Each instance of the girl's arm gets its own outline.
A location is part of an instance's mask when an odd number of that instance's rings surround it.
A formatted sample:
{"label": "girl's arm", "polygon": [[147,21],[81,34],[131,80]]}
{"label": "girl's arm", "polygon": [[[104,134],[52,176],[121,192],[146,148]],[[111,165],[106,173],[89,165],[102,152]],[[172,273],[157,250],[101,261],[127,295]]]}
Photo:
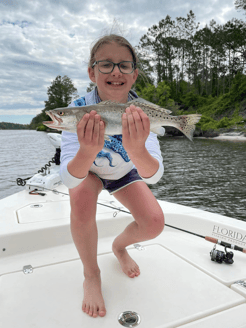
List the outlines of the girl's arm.
{"label": "girl's arm", "polygon": [[61,159],[60,175],[63,182],[69,189],[71,189],[79,185],[87,176],[90,168],[98,153],[103,148],[104,142],[104,124],[101,120],[99,115],[94,110],[90,114],[86,114],[80,121],[77,126],[77,134],[64,132],[62,136]]}

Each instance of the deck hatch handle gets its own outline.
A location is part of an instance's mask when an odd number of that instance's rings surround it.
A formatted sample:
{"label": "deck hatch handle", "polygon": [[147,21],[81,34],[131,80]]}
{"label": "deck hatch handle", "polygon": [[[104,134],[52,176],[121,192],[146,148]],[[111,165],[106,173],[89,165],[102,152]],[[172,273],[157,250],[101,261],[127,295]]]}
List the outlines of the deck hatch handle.
{"label": "deck hatch handle", "polygon": [[134,244],[133,246],[138,250],[140,251],[145,250],[145,247],[144,247],[139,244]]}
{"label": "deck hatch handle", "polygon": [[246,281],[244,280],[241,280],[237,281],[233,284],[237,284],[245,288],[246,288]]}
{"label": "deck hatch handle", "polygon": [[41,204],[34,204],[29,206],[32,208],[40,208],[44,206]]}
{"label": "deck hatch handle", "polygon": [[29,274],[33,273],[33,267],[31,265],[27,265],[23,267],[23,273],[25,274]]}

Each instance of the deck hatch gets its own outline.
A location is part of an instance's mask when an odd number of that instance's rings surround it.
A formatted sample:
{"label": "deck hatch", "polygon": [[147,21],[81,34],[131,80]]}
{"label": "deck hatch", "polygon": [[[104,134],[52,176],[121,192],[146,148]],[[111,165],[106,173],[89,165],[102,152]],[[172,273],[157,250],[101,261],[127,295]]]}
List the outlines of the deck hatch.
{"label": "deck hatch", "polygon": [[[50,265],[39,265],[35,262],[26,262],[32,265],[34,274],[25,274],[21,271],[5,274],[0,277],[0,288],[1,298],[5,300],[1,303],[0,320],[4,328],[20,327],[20,322],[25,324],[27,328],[34,327],[38,328],[49,327],[55,328],[68,327],[79,328],[83,327],[98,328],[115,327],[152,328],[163,327],[167,328],[176,327],[219,313],[235,307],[245,303],[245,297],[237,292],[219,282],[169,251],[160,244],[144,244],[145,251],[139,251],[134,247],[129,248],[129,254],[140,267],[141,273],[137,278],[131,279],[123,272],[117,260],[112,252],[98,255],[98,262],[101,272],[101,278],[103,282],[103,293],[107,309],[107,315],[101,320],[95,320],[82,312],[81,305],[83,285],[81,274],[83,267],[80,259],[69,260]],[[142,317],[139,325],[134,326],[138,321],[132,316],[126,317],[125,326],[118,321],[119,314],[127,310],[138,313]],[[238,285],[233,285],[232,288],[245,289]],[[224,325],[224,327],[237,327],[234,325]],[[208,263],[212,262],[207,258]],[[26,259],[28,261],[28,253]]]}

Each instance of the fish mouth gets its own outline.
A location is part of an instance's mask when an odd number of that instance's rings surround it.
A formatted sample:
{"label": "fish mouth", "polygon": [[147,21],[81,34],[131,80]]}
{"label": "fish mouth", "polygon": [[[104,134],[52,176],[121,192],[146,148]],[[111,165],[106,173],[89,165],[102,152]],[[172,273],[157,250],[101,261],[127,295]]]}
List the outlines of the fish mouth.
{"label": "fish mouth", "polygon": [[63,128],[59,126],[63,123],[63,120],[59,117],[58,117],[50,112],[48,111],[44,112],[53,120],[51,121],[45,121],[42,123],[48,127],[52,127],[57,128],[59,127],[61,129]]}

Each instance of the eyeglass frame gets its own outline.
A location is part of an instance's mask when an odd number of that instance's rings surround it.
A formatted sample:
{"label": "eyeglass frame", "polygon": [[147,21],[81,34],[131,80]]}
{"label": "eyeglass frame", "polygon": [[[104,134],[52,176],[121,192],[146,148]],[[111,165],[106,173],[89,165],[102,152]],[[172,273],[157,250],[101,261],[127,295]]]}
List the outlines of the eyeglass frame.
{"label": "eyeglass frame", "polygon": [[[105,60],[101,60],[99,61],[95,61],[92,65],[91,67],[94,68],[94,66],[100,62],[108,62],[113,64],[113,67],[111,71],[107,73],[101,72],[98,66],[99,71],[103,74],[108,74],[112,73],[116,65],[117,66],[118,66],[119,71],[123,74],[131,74],[136,68],[136,63],[132,61],[122,61],[118,63],[115,63],[111,61]],[[132,68],[133,68],[131,72],[129,73],[123,73],[121,70],[119,65],[125,62],[132,63]]]}

